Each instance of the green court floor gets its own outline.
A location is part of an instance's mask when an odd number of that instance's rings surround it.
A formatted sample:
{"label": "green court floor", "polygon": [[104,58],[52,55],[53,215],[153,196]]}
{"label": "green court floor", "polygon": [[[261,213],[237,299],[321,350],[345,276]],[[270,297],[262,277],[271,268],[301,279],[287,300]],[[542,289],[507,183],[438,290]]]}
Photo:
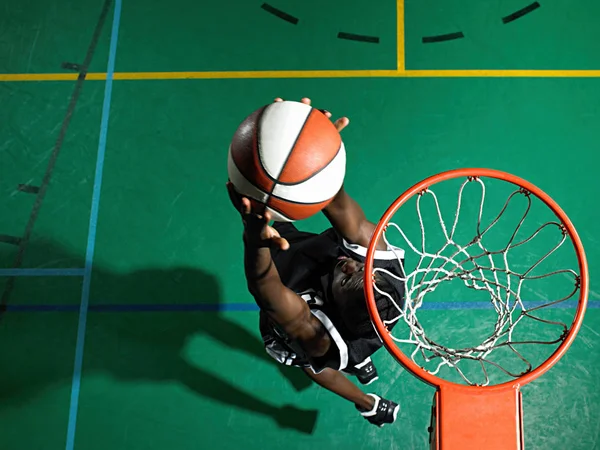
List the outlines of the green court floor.
{"label": "green court floor", "polygon": [[[590,304],[577,340],[555,368],[523,389],[526,449],[600,449],[600,296],[595,280],[599,275],[598,144],[600,140],[600,79],[596,76],[458,76],[438,70],[600,70],[599,2],[551,0],[511,22],[502,19],[529,5],[530,1],[429,1],[333,2],[274,0],[269,4],[298,19],[296,25],[267,12],[261,2],[228,0],[220,4],[187,0],[164,2],[82,0],[4,2],[0,19],[0,74],[50,75],[41,81],[0,81],[0,293],[4,304],[0,324],[0,450],[249,449],[427,449],[432,389],[403,370],[384,349],[374,356],[381,380],[368,388],[403,405],[398,422],[379,430],[365,422],[348,403],[307,382],[302,373],[278,366],[264,353],[258,330],[258,313],[244,283],[240,223],[225,194],[227,147],[238,124],[249,113],[278,96],[290,99],[311,96],[315,105],[352,119],[344,134],[348,157],[346,186],[373,221],[409,186],[436,172],[470,165],[509,171],[538,185],[562,206],[578,230],[587,253],[591,276]],[[469,324],[477,324],[485,312],[468,308],[458,313],[442,308],[424,312],[428,323],[440,323],[448,335],[464,333]],[[432,70],[428,76],[353,76],[355,70],[396,71],[399,42],[404,43],[406,70]],[[177,79],[175,72],[265,71],[262,75]],[[89,73],[108,73],[106,79],[62,80],[53,74],[75,74],[87,57]],[[326,228],[328,221],[318,215],[297,226],[314,232]],[[118,79],[122,72],[162,72],[161,79]],[[380,38],[378,44],[337,38],[339,31]],[[293,74],[287,78],[272,75],[277,71],[337,71],[330,76]],[[423,38],[462,32],[464,37],[425,44]],[[397,10],[404,9],[404,39],[398,40]],[[573,315],[573,309],[559,309],[556,315]],[[535,299],[552,297],[553,293],[541,291]]]}

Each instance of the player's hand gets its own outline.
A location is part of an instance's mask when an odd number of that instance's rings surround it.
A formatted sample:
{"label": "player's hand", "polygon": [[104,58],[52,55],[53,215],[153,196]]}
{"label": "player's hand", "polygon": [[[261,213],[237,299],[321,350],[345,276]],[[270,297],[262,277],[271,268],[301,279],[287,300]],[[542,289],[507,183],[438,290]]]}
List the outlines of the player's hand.
{"label": "player's hand", "polygon": [[277,230],[268,224],[273,220],[269,211],[265,211],[264,215],[257,214],[252,211],[251,204],[249,199],[238,194],[235,190],[232,183],[228,181],[227,186],[228,192],[233,205],[240,214],[244,225],[244,239],[251,245],[259,247],[274,247],[283,250],[289,249],[289,244],[287,240],[281,237]]}
{"label": "player's hand", "polygon": [[[349,124],[349,119],[346,117],[342,117],[335,120],[334,125],[339,133]],[[306,105],[311,105],[311,99],[304,97],[306,98],[302,98],[301,103],[308,104]],[[332,114],[327,110],[321,109],[320,111],[324,113],[328,118],[332,118]],[[278,97],[273,101],[278,102],[284,101],[283,99]]]}

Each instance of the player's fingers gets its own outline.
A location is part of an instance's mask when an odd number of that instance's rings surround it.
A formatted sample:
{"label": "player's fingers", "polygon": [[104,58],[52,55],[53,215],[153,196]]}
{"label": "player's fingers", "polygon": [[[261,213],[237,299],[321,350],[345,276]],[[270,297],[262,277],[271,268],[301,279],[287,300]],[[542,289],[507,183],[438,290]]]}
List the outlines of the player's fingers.
{"label": "player's fingers", "polygon": [[283,100],[282,98],[278,97],[274,99],[274,102],[282,102]]}
{"label": "player's fingers", "polygon": [[270,211],[266,210],[265,209],[264,217],[265,221],[267,224],[272,220],[272,216]]}
{"label": "player's fingers", "polygon": [[276,241],[274,240],[280,237],[278,233],[272,228],[267,226],[261,233],[261,238],[264,240],[270,240],[274,242]]}
{"label": "player's fingers", "polygon": [[306,97],[305,97],[301,99],[301,102],[308,105],[311,105],[311,99]]}
{"label": "player's fingers", "polygon": [[246,215],[250,214],[251,210],[251,204],[249,199],[245,197],[243,197],[241,202],[242,202],[241,212]]}
{"label": "player's fingers", "polygon": [[279,233],[274,227],[268,226],[267,226],[270,238],[277,238],[281,237]]}
{"label": "player's fingers", "polygon": [[341,132],[344,128],[348,126],[349,122],[349,120],[347,117],[343,117],[338,119],[334,122],[334,125],[338,131],[339,132]]}
{"label": "player's fingers", "polygon": [[277,237],[272,240],[274,244],[282,250],[287,250],[289,249],[289,245],[288,241],[284,238],[280,237]]}
{"label": "player's fingers", "polygon": [[319,110],[326,116],[326,117],[331,118],[332,116],[331,112],[328,111],[324,109]]}

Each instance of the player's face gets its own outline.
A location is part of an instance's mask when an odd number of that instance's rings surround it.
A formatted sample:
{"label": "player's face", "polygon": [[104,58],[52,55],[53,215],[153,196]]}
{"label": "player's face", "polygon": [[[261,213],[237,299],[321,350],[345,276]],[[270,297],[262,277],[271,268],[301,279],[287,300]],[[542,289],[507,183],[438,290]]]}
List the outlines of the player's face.
{"label": "player's face", "polygon": [[[355,295],[357,292],[357,284],[361,286],[364,275],[364,264],[348,257],[341,257],[335,267],[333,272],[332,289],[332,293],[335,301],[341,301],[349,295]],[[360,289],[358,292],[362,292]]]}

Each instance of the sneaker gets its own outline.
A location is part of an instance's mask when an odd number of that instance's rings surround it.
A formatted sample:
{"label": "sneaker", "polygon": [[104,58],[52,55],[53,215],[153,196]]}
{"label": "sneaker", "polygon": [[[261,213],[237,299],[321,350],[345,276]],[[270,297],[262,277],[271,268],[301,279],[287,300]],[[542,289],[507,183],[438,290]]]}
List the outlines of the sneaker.
{"label": "sneaker", "polygon": [[369,357],[359,364],[353,367],[349,367],[344,370],[345,373],[356,376],[360,383],[364,385],[368,385],[379,379],[377,370],[372,361],[370,357]]}
{"label": "sneaker", "polygon": [[366,394],[375,399],[375,404],[371,410],[365,411],[361,408],[357,407],[358,410],[363,417],[371,423],[380,427],[382,427],[386,424],[390,424],[395,422],[399,409],[399,405],[389,400],[384,399],[374,394]]}

